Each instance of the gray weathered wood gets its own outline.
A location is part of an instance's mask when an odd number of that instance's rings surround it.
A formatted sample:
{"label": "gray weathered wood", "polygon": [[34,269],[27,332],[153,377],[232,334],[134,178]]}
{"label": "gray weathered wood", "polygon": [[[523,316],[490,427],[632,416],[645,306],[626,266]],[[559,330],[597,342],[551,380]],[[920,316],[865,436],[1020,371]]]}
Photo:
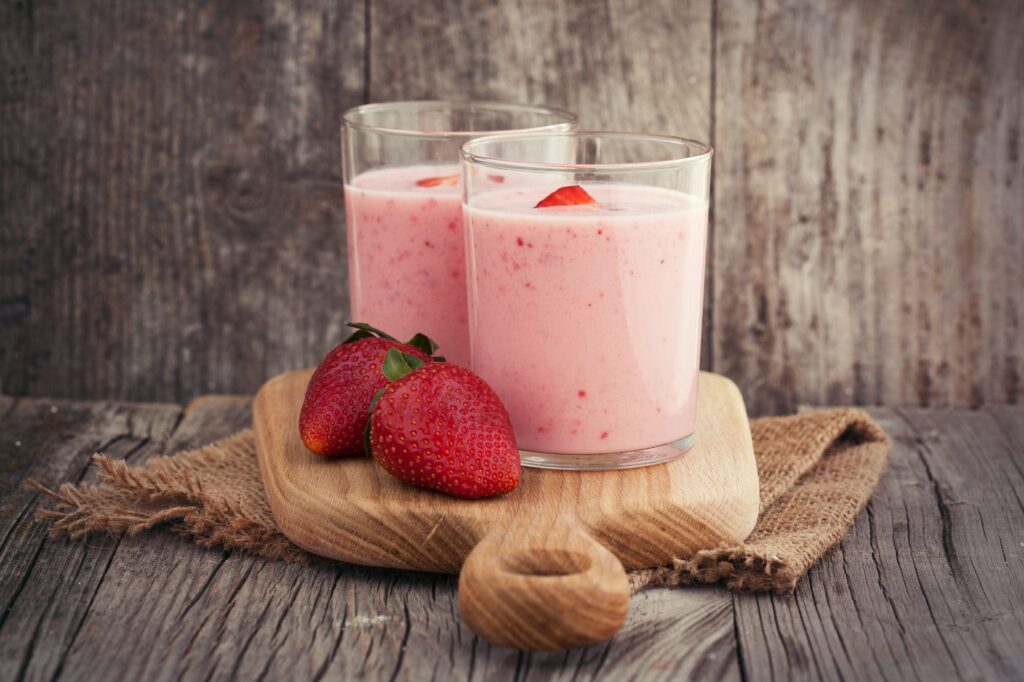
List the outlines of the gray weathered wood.
{"label": "gray weathered wood", "polygon": [[[677,135],[709,142],[712,136],[712,0],[673,0],[552,3],[548,0],[513,0],[493,3],[464,0],[418,4],[397,0],[372,0],[370,15],[367,97],[372,101],[412,99],[493,99],[559,106],[578,113],[581,129],[628,130]],[[712,270],[715,264],[710,258],[707,264],[703,343],[706,350],[712,347],[710,336],[713,309]],[[702,356],[704,368],[710,368],[710,352]],[[710,224],[709,244],[713,242],[714,223]]]}
{"label": "gray weathered wood", "polygon": [[1018,491],[1024,488],[1024,409],[990,408],[983,412],[874,409],[873,414],[896,440],[892,461],[876,495],[842,544],[811,572],[794,596],[731,594],[720,588],[658,589],[634,597],[626,627],[608,644],[565,652],[528,654],[489,645],[473,636],[457,617],[454,578],[329,564],[294,565],[199,548],[160,531],[124,538],[94,537],[83,543],[45,539],[45,527],[29,517],[38,500],[19,483],[30,476],[50,485],[90,475],[85,463],[96,448],[140,462],[156,453],[195,446],[248,424],[248,399],[211,396],[186,407],[0,399],[0,606],[0,675],[5,679],[246,679],[363,677],[369,679],[751,679],[836,678],[873,679],[1008,679],[1024,675],[1019,643],[1024,637],[1024,553],[1019,536],[1024,514]]}
{"label": "gray weathered wood", "polygon": [[[75,639],[70,645],[61,673],[64,679],[126,678],[145,679],[159,671],[163,679],[176,679],[186,671],[191,659],[180,652],[189,650],[189,625],[198,626],[198,622],[185,620],[195,603],[204,602],[205,589],[230,556],[221,551],[203,549],[165,533],[147,533],[140,536],[123,538],[110,560],[106,579],[99,587]],[[245,427],[250,423],[250,400],[236,397],[207,396],[192,402],[184,410],[181,422],[165,444],[165,452],[195,447]],[[233,576],[244,581],[243,570]]]}
{"label": "gray weathered wood", "polygon": [[0,417],[0,538],[0,679],[50,679],[58,673],[69,646],[77,635],[97,589],[105,577],[118,539],[100,536],[83,543],[46,539],[47,526],[33,519],[41,495],[22,486],[25,479],[32,478],[52,488],[66,481],[90,481],[96,476],[88,467],[91,453],[101,450],[111,456],[137,461],[158,449],[176,425],[182,409],[175,405],[132,406],[106,403],[77,403],[22,400]]}
{"label": "gray weathered wood", "polygon": [[1024,171],[1020,140],[1024,106],[1024,13],[1015,0],[920,2],[776,0],[758,3],[722,0],[716,4],[714,138],[716,142],[713,369],[739,381],[752,413],[787,412],[797,404],[977,405],[1021,400],[1024,342],[1020,291],[1024,288]]}
{"label": "gray weathered wood", "polygon": [[1019,453],[1024,453],[1024,406],[988,406],[984,410],[993,417],[1002,429],[1013,449]]}
{"label": "gray weathered wood", "polygon": [[338,338],[347,306],[338,133],[341,113],[363,97],[364,2],[358,1],[209,3],[201,0],[95,2],[6,2],[0,12],[3,118],[0,135],[0,392],[42,395],[183,400],[213,390],[254,390],[272,373],[313,363]]}
{"label": "gray weathered wood", "polygon": [[427,4],[431,9],[396,0],[373,0],[370,18],[369,98],[374,101],[428,98],[512,100],[565,107],[579,114],[581,128],[644,130],[707,139],[711,131],[711,2],[703,0],[645,2],[642,8],[632,0],[614,0],[603,3],[551,3],[544,0],[518,0],[488,4],[471,0]]}
{"label": "gray weathered wood", "polygon": [[[1017,491],[1024,489],[1024,451],[988,413],[875,409],[872,414],[896,441],[889,467],[876,494],[841,545],[812,570],[794,596],[735,595],[737,629],[746,673],[752,679],[1016,679],[1024,675],[1024,659],[1019,644],[1024,638],[1024,550],[1019,529],[1024,528],[1024,509]],[[1007,424],[1024,432],[1024,411],[1007,412]]]}
{"label": "gray weathered wood", "polygon": [[[265,2],[217,7],[195,0],[155,4],[17,4],[6,7],[0,21],[4,62],[16,77],[5,82],[14,117],[4,128],[0,155],[5,219],[0,227],[0,321],[13,332],[0,351],[0,391],[41,395],[181,400],[209,390],[252,390],[279,369],[312,363],[338,336],[346,304],[337,133],[340,112],[366,97],[488,97],[564,104],[580,111],[586,124],[670,132],[706,139],[710,132],[711,0],[651,3],[642,12],[631,2],[557,8],[545,2],[436,4],[433,8],[402,3]],[[464,31],[451,31],[452,20],[466,22]],[[370,7],[372,31],[363,21]]]}
{"label": "gray weathered wood", "polygon": [[[122,538],[93,538],[83,544],[41,539],[46,527],[23,516],[20,523],[35,532],[34,543],[43,547],[31,566],[11,560],[20,550],[5,545],[0,557],[11,581],[23,583],[8,599],[7,619],[0,626],[3,677],[82,679],[141,678],[328,678],[357,674],[373,679],[492,679],[513,674],[520,679],[590,679],[597,676],[675,679],[681,674],[707,674],[719,679],[738,679],[731,597],[724,589],[653,590],[635,598],[626,628],[607,645],[555,654],[523,654],[487,644],[470,634],[457,615],[454,578],[319,563],[309,566],[272,562],[196,547],[162,532]],[[16,433],[28,433],[23,445],[35,454],[53,439],[73,439],[51,459],[33,458],[54,467],[66,458],[79,468],[42,472],[36,469],[13,471],[12,483],[30,474],[51,485],[75,475],[95,448],[140,462],[152,454],[194,446],[247,424],[249,401],[235,397],[206,397],[181,410],[177,408],[81,403],[63,410],[74,417],[48,430],[50,402],[24,401],[2,423]],[[5,496],[31,494],[11,484],[3,489]]]}
{"label": "gray weathered wood", "polygon": [[0,390],[17,394],[183,400],[207,390],[253,390],[269,373],[314,361],[338,336],[346,305],[337,132],[341,110],[360,101],[415,97],[483,97],[549,102],[578,110],[583,126],[653,130],[711,139],[717,148],[703,364],[739,381],[753,414],[787,411],[797,403],[972,405],[1021,401],[1024,348],[1018,291],[1024,287],[1024,171],[1020,141],[1024,96],[1024,14],[1015,0],[824,3],[809,0],[561,3],[526,0],[405,3],[392,0],[216,3],[201,0],[9,3],[0,10],[3,118],[0,135]]}

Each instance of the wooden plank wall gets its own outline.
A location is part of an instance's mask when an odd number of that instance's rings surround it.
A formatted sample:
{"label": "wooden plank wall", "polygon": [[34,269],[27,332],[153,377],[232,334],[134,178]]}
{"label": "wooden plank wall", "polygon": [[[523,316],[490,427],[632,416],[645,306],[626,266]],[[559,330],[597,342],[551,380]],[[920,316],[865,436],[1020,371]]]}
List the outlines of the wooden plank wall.
{"label": "wooden plank wall", "polygon": [[1024,313],[1024,185],[1020,135],[1024,114],[1024,5],[1017,2],[766,1],[757,11],[745,0],[718,0],[715,71],[715,140],[719,151],[715,179],[713,367],[740,379],[754,412],[791,408],[795,402],[972,406],[1021,400],[1024,363],[1021,317]]}
{"label": "wooden plank wall", "polygon": [[755,413],[784,412],[801,403],[956,405],[1019,402],[1023,393],[1024,171],[1020,138],[1024,112],[1024,9],[1016,0],[961,1],[725,0],[565,2],[522,0],[445,2],[269,0],[248,3],[19,0],[0,8],[0,393],[179,401],[209,391],[250,392],[270,373],[311,363],[338,338],[347,307],[337,127],[341,111],[363,101],[429,97],[473,97],[545,102],[577,110],[585,127],[642,129],[708,139],[717,147],[703,363],[736,379]]}

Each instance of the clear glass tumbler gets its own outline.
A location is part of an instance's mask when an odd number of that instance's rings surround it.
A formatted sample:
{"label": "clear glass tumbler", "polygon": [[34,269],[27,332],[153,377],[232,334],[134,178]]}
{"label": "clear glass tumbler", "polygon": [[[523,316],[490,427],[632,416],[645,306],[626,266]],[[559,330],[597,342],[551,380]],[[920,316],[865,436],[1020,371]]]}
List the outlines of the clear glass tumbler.
{"label": "clear glass tumbler", "polygon": [[[465,365],[469,362],[464,247],[458,155],[462,143],[481,134],[518,130],[568,130],[575,126],[575,115],[557,109],[511,104],[478,102],[413,101],[362,105],[346,112],[342,121],[342,148],[350,296],[352,319],[371,324],[403,340],[423,331],[440,344],[440,353],[450,361]],[[501,178],[496,175],[487,181],[500,186]]]}
{"label": "clear glass tumbler", "polygon": [[703,289],[712,149],[703,143],[675,137],[628,133],[569,131],[480,137],[464,144],[461,151],[469,295],[471,367],[493,387],[508,407],[525,466],[565,469],[613,469],[648,465],[673,459],[690,448],[695,439]]}

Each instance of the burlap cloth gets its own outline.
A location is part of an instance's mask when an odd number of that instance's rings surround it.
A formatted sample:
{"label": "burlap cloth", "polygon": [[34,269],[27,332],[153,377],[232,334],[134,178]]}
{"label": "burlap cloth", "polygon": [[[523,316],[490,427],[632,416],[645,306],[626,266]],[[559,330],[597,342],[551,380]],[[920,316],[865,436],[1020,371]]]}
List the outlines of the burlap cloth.
{"label": "burlap cloth", "polygon": [[[691,557],[679,557],[671,565],[631,572],[630,579],[634,591],[650,586],[724,581],[731,588],[784,591],[793,589],[806,570],[841,539],[855,517],[869,499],[886,464],[891,441],[865,412],[855,409],[836,409],[794,416],[759,419],[751,423],[761,489],[761,506],[757,526],[744,544],[703,549]],[[91,532],[138,533],[161,525],[199,544],[244,551],[274,560],[307,561],[313,557],[294,545],[277,530],[263,492],[251,429],[197,449],[151,459],[141,467],[97,454],[93,456],[101,471],[101,484],[63,484],[55,492],[32,481],[28,484],[55,499],[57,508],[40,510],[40,515],[54,520],[50,533],[78,539]]]}

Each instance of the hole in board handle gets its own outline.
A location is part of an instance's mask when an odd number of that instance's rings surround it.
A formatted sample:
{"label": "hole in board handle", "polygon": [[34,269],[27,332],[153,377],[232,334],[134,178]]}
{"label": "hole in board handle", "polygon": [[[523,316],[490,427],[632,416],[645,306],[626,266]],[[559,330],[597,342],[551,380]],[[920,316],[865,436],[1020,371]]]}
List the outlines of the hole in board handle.
{"label": "hole in board handle", "polygon": [[527,551],[520,551],[502,560],[502,567],[509,573],[528,576],[551,577],[565,576],[585,572],[590,568],[591,560],[587,555],[575,551],[558,549],[538,549]]}

